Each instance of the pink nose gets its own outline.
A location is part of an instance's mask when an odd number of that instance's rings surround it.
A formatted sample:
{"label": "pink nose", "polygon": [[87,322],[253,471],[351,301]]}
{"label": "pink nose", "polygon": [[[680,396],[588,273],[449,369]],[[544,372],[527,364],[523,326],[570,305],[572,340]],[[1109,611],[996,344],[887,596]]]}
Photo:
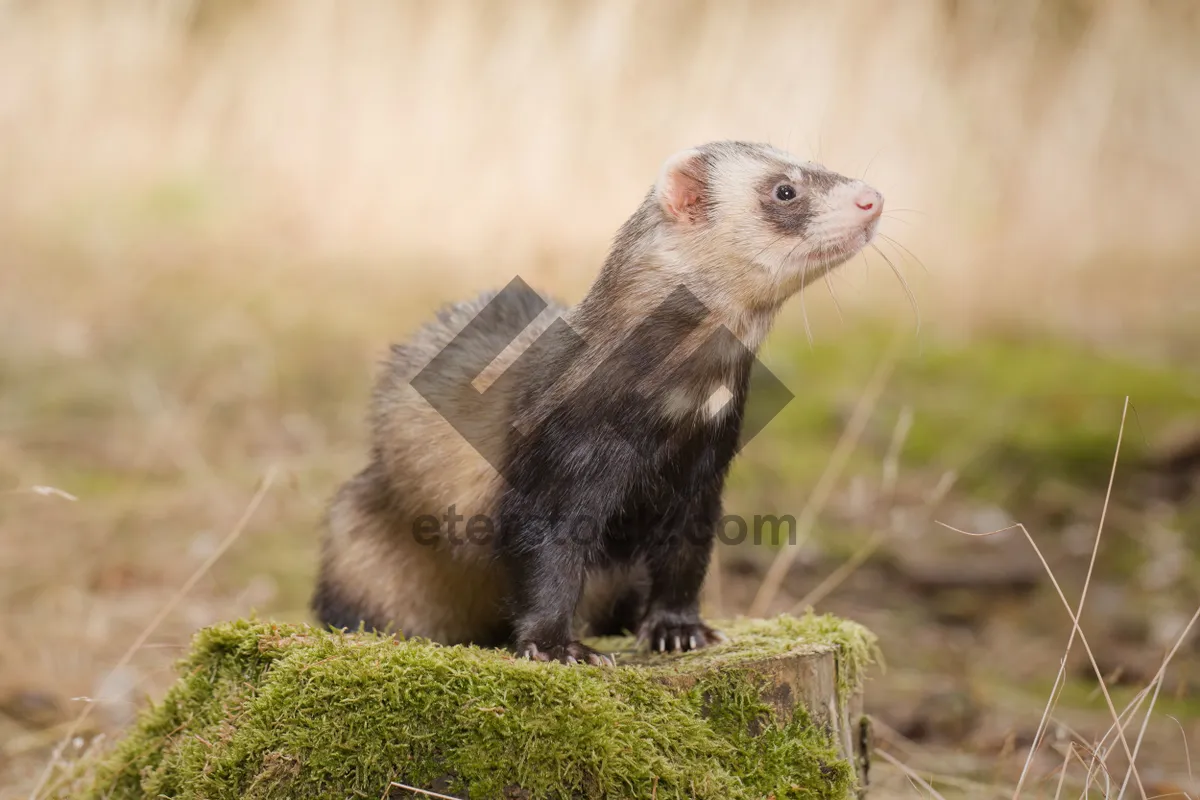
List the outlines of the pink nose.
{"label": "pink nose", "polygon": [[877,217],[882,213],[883,199],[881,195],[878,191],[871,189],[863,189],[855,198],[855,206],[872,217]]}

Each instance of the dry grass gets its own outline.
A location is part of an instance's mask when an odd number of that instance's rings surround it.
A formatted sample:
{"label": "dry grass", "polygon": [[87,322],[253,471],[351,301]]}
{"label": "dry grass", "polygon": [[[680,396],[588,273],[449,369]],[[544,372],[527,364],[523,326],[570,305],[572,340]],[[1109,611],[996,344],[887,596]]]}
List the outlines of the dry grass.
{"label": "dry grass", "polygon": [[746,613],[752,616],[763,616],[773,604],[783,582],[801,547],[806,544],[818,517],[823,510],[838,481],[849,457],[867,425],[877,402],[892,373],[899,355],[903,338],[897,335],[877,366],[854,409],[853,413],[837,443],[826,467],[807,500],[797,521],[795,542],[780,548],[763,577],[762,582]]}
{"label": "dry grass", "polygon": [[[165,604],[161,606],[146,626],[108,673],[111,676],[125,669],[162,623],[212,567],[239,538],[275,480],[275,472],[272,468],[264,478],[262,484],[235,525]],[[63,733],[63,737],[58,749],[59,752],[77,735],[95,707],[95,702],[87,701],[79,713]],[[55,762],[52,758],[43,771],[30,794],[37,798],[50,775]]]}
{"label": "dry grass", "polygon": [[[1084,609],[1116,477],[1129,407],[1127,396],[1122,412],[1110,477],[1079,602],[1073,610],[1055,573],[1027,528],[1019,523],[1011,527],[1020,529],[1038,558],[1071,620],[1072,626],[1058,672],[1012,794],[1013,800],[1023,797],[1030,770],[1044,742],[1044,736],[1054,719],[1053,712],[1059,700],[1069,656],[1077,635],[1082,643],[1113,722],[1107,731],[1085,748],[1091,755],[1090,761],[1078,759],[1085,772],[1082,781],[1075,779],[1081,788],[1081,800],[1089,796],[1094,782],[1099,782],[1104,797],[1113,797],[1113,773],[1108,766],[1116,745],[1108,743],[1109,736],[1114,734],[1126,759],[1126,771],[1116,796],[1117,800],[1124,798],[1131,776],[1142,800],[1149,798],[1138,769],[1138,756],[1162,685],[1165,671],[1179,649],[1187,640],[1200,615],[1199,607],[1181,631],[1149,684],[1140,691],[1124,710],[1118,713],[1109,690],[1106,677],[1097,663],[1096,656],[1080,626],[1080,618]],[[938,800],[944,800],[935,788],[909,767],[882,750],[880,756],[895,766]],[[1151,700],[1144,717],[1132,750],[1124,731],[1133,721],[1144,700],[1152,692]],[[1077,742],[1070,740],[1059,775],[1054,798],[1061,795]],[[940,523],[958,533],[975,537],[993,536],[1010,529],[978,533],[965,531]],[[1184,757],[1188,770],[1189,780],[1193,780],[1185,733],[1184,738]],[[1190,800],[1191,794],[1180,790],[1179,795]],[[1076,739],[1083,739],[1078,733],[1072,732]]]}
{"label": "dry grass", "polygon": [[[0,686],[97,699],[96,729],[113,730],[171,678],[170,665],[195,627],[263,608],[282,618],[302,618],[320,511],[331,487],[360,464],[360,412],[370,369],[384,342],[406,332],[433,303],[521,275],[571,299],[582,293],[616,227],[637,202],[664,155],[718,136],[769,140],[878,185],[889,201],[880,249],[902,269],[935,333],[1023,324],[1161,353],[1199,342],[1200,231],[1192,221],[1200,194],[1200,103],[1200,11],[1190,4],[1060,0],[867,2],[514,0],[297,3],[284,0],[0,0],[0,433]],[[837,273],[832,287],[853,316],[878,309],[911,319],[906,300],[879,256],[871,254]],[[51,739],[8,728],[0,714],[0,785],[32,786]],[[216,553],[271,463],[281,477],[236,545],[177,607],[167,608],[181,585]],[[822,300],[810,293],[818,339],[836,336]],[[1089,751],[1073,740],[1055,758],[1112,751],[1115,729]],[[120,671],[112,669],[161,612],[162,624]],[[792,304],[783,324],[800,325],[801,309]],[[79,700],[59,715],[69,726]]]}
{"label": "dry grass", "polygon": [[[1200,139],[1200,107],[1192,101],[1200,72],[1200,13],[1188,3],[1021,1],[999,5],[983,2],[665,2],[553,0],[323,3],[116,0],[88,3],[10,1],[0,6],[0,152],[5,153],[0,218],[23,238],[48,238],[99,263],[220,246],[243,277],[246,254],[269,249],[292,260],[395,265],[407,280],[445,294],[521,272],[573,293],[589,280],[607,239],[635,204],[664,155],[717,136],[767,139],[877,183],[889,199],[888,233],[918,254],[936,280],[923,292],[953,303],[937,314],[962,321],[1030,319],[1103,337],[1140,325],[1150,334],[1170,328],[1170,313],[1190,308],[1178,283],[1195,286],[1194,270],[1183,268],[1200,243],[1192,219],[1200,178],[1191,143]],[[858,268],[839,277],[856,285],[842,296],[864,294]],[[433,275],[407,266],[421,260],[449,266]],[[900,299],[892,283],[877,280],[891,302]],[[893,261],[908,255],[883,241]],[[1137,297],[1126,290],[1136,269]]]}

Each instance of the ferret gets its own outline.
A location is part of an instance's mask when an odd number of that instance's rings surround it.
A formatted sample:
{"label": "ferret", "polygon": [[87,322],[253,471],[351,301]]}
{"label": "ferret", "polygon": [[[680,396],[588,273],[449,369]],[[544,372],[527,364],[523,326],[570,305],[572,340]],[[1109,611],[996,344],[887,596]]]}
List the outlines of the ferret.
{"label": "ferret", "polygon": [[440,642],[512,647],[519,657],[567,663],[611,664],[611,658],[581,643],[582,636],[634,633],[654,651],[689,651],[725,639],[700,617],[699,598],[722,509],[722,488],[738,445],[752,361],[783,302],[857,253],[872,241],[884,202],[876,189],[765,144],[721,140],[669,156],[639,207],[618,230],[600,273],[582,300],[571,308],[543,299],[517,279],[507,289],[444,308],[405,343],[393,346],[372,393],[370,463],[338,489],[328,509],[312,609],[322,625],[370,629]]}

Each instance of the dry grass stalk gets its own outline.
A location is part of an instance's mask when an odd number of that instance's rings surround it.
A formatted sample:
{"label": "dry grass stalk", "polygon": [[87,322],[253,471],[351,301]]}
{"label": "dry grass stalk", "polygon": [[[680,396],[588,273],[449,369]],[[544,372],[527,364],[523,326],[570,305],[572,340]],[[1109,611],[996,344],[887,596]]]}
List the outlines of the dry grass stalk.
{"label": "dry grass stalk", "polygon": [[451,796],[438,793],[414,787],[393,781],[389,786],[403,789],[413,793],[434,798],[441,800],[461,800]]}
{"label": "dry grass stalk", "polygon": [[845,428],[842,433],[824,470],[801,512],[796,525],[796,541],[781,546],[765,575],[747,613],[751,616],[763,616],[774,600],[787,573],[813,528],[858,441],[861,436],[897,362],[904,338],[896,334],[863,391]]}
{"label": "dry grass stalk", "polygon": [[[112,668],[111,672],[116,672],[129,664],[133,657],[170,613],[242,534],[259,506],[274,483],[277,471],[273,466],[268,469],[257,490],[241,516],[222,541],[161,608]],[[63,735],[62,746],[71,741],[95,706],[95,702],[87,702]],[[37,800],[51,775],[55,763],[52,759],[46,766],[30,793],[30,800]]]}
{"label": "dry grass stalk", "polygon": [[916,782],[922,788],[929,792],[931,796],[937,800],[946,800],[942,794],[936,790],[933,786],[914,770],[909,767],[887,752],[882,750],[876,749],[874,754],[901,770],[910,780]]}

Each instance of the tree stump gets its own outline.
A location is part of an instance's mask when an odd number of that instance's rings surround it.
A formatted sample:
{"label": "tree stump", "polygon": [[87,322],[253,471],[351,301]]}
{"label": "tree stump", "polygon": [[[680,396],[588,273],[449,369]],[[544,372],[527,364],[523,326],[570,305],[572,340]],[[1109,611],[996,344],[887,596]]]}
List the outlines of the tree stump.
{"label": "tree stump", "polygon": [[592,640],[592,644],[617,655],[617,668],[534,663],[501,651],[358,634],[327,633],[307,626],[240,621],[201,630],[180,667],[180,679],[160,703],[148,709],[122,740],[74,765],[60,782],[59,797],[285,798],[419,797],[398,784],[457,798],[654,798],[845,798],[866,791],[869,744],[862,708],[862,674],[874,654],[874,636],[856,624],[825,615],[724,623],[730,642],[694,653],[656,656],[636,651],[632,639]]}

